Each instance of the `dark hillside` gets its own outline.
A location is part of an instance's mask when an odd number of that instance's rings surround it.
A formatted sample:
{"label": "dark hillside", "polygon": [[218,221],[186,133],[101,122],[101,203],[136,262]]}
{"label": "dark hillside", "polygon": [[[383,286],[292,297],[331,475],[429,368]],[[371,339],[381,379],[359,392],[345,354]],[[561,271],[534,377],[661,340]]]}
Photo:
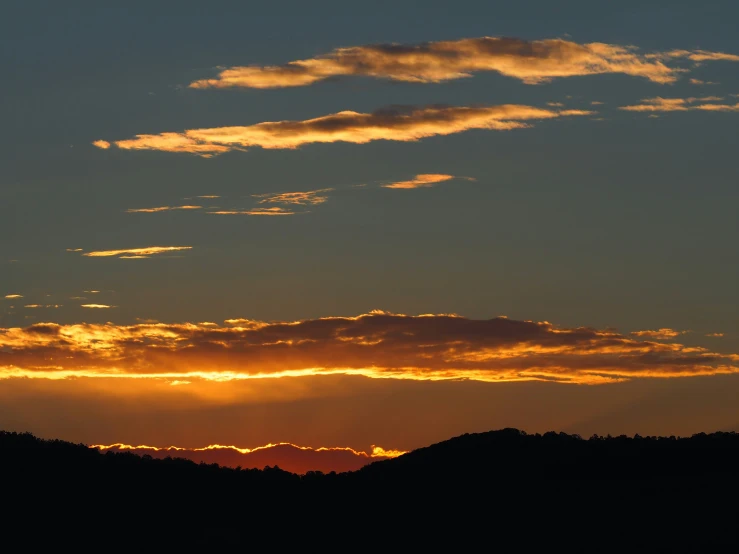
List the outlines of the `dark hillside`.
{"label": "dark hillside", "polygon": [[359,547],[369,542],[375,547],[474,545],[483,539],[490,549],[503,551],[567,547],[572,551],[708,551],[736,544],[739,489],[739,435],[732,433],[701,434],[690,438],[582,438],[564,434],[529,435],[513,429],[465,435],[348,473],[295,475],[276,468],[238,470],[173,458],[159,460],[127,453],[106,453],[61,441],[43,441],[28,434],[0,433],[0,470],[3,477],[2,502],[5,529],[20,533],[37,545],[49,542],[63,546],[73,536],[115,538],[115,545],[142,542],[181,548],[192,546],[243,546],[267,538],[276,545],[317,542]]}

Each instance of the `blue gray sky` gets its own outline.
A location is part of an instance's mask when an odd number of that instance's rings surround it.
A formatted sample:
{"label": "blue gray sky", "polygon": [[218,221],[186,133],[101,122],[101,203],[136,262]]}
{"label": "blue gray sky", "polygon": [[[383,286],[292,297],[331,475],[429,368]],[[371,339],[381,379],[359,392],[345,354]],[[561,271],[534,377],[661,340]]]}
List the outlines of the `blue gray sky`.
{"label": "blue gray sky", "polygon": [[[681,358],[658,363],[685,365],[692,346],[717,357],[709,362],[731,374],[739,351],[738,191],[739,45],[735,28],[739,7],[735,2],[563,2],[436,2],[367,4],[283,2],[267,9],[241,3],[218,7],[184,1],[175,8],[93,5],[87,9],[17,2],[3,7],[0,19],[0,71],[3,77],[0,199],[0,329],[26,328],[39,323],[126,326],[157,322],[177,325],[238,319],[271,322],[359,316],[378,309],[393,314],[456,314],[473,322],[504,316],[514,321],[548,322],[564,329],[591,328],[636,340],[651,339],[682,345]],[[281,124],[253,142],[232,142],[211,157],[154,146],[139,137],[238,127],[263,130],[263,122],[303,122],[350,111],[381,119],[381,139],[364,142],[315,136],[344,122]],[[336,49],[354,47],[359,57],[376,44],[371,56],[389,57],[378,72],[367,71],[367,58],[341,64],[341,71],[301,86],[286,85],[285,78],[267,89],[250,86],[188,86],[239,67],[272,74],[290,61],[337,59]],[[424,77],[397,66],[397,48],[449,44],[442,58],[469,65],[480,57],[454,46],[481,37],[515,39],[517,53],[460,76]],[[568,59],[567,49],[595,44],[609,45],[608,66]],[[458,117],[457,107],[478,110],[487,123],[436,132]],[[415,139],[397,138],[399,125],[431,117],[433,130]],[[547,50],[535,81],[515,73],[530,61],[530,46]],[[613,64],[634,62],[668,68],[669,83],[649,68],[641,76],[613,68]],[[29,369],[6,338],[7,368]],[[369,132],[353,119],[345,137]],[[190,247],[156,253],[137,251],[153,247]],[[545,78],[553,66],[575,74]],[[737,418],[706,423],[719,427],[739,422]],[[224,146],[198,135],[197,144]],[[631,333],[664,329],[662,336]],[[499,106],[518,106],[499,116]],[[293,139],[295,147],[274,147]]]}

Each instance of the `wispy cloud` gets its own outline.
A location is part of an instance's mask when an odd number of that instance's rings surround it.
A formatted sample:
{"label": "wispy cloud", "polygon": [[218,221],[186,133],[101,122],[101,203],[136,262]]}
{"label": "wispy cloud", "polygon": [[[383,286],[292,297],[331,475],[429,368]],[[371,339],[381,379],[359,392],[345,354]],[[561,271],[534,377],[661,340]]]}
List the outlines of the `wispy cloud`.
{"label": "wispy cloud", "polygon": [[85,304],[81,305],[82,308],[93,309],[107,309],[114,308],[117,306],[112,306],[104,304]]}
{"label": "wispy cloud", "polygon": [[117,257],[125,258],[144,257],[176,251],[191,250],[192,246],[153,246],[149,247],[113,250],[95,251],[84,253],[83,256],[90,257]]}
{"label": "wispy cloud", "polygon": [[682,334],[688,333],[688,331],[678,331],[673,329],[667,328],[661,328],[657,330],[645,330],[635,331],[630,334],[640,337],[646,337],[656,339],[671,339],[676,337]]}
{"label": "wispy cloud", "polygon": [[689,347],[664,339],[659,341],[590,328],[562,328],[547,322],[519,321],[501,317],[488,320],[476,320],[454,315],[431,315],[409,316],[378,311],[354,317],[329,317],[291,322],[263,322],[232,320],[226,327],[191,323],[130,325],[96,324],[61,325],[44,322],[24,328],[0,328],[0,377],[30,377],[55,379],[78,377],[156,378],[191,381],[197,379],[222,381],[333,374],[360,375],[372,378],[427,380],[465,379],[492,382],[537,380],[592,384],[647,377],[671,378],[739,372],[739,355],[716,353],[701,347]]}
{"label": "wispy cloud", "polygon": [[129,209],[125,211],[128,213],[156,213],[168,211],[181,210],[195,210],[202,209],[202,206],[194,205],[185,205],[181,206],[164,206],[151,208],[147,208]]}
{"label": "wispy cloud", "polygon": [[328,199],[326,193],[334,191],[333,187],[309,191],[291,192],[257,194],[251,195],[259,200],[259,204],[268,203],[292,204],[299,205],[315,205],[325,203]]}
{"label": "wispy cloud", "polygon": [[92,144],[98,148],[103,149],[109,149],[111,145],[111,143],[107,141],[103,140],[97,140],[92,143]]}
{"label": "wispy cloud", "polygon": [[279,207],[270,207],[268,208],[255,208],[247,210],[226,210],[207,212],[207,213],[215,215],[239,215],[262,216],[280,216],[295,215],[296,212]]}
{"label": "wispy cloud", "polygon": [[712,81],[706,81],[694,78],[690,78],[692,79],[689,79],[689,83],[695,85],[716,85],[720,84],[720,83]]}
{"label": "wispy cloud", "polygon": [[137,135],[134,139],[115,141],[117,148],[129,150],[155,150],[171,152],[183,152],[201,155],[211,155],[254,147],[269,149],[294,149],[306,144],[344,142],[362,144],[378,140],[403,141],[415,141],[428,137],[454,134],[473,129],[506,130],[530,127],[529,121],[575,116],[592,115],[592,111],[578,110],[552,110],[523,105],[508,104],[482,107],[395,107],[368,113],[345,111],[317,118],[301,121],[284,121],[259,123],[255,125],[186,130],[180,133],[164,133],[157,135]]}
{"label": "wispy cloud", "polygon": [[80,252],[84,249],[78,248],[67,248],[66,251],[69,252]]}
{"label": "wispy cloud", "polygon": [[721,338],[725,336],[724,333],[719,332],[715,332],[713,333],[709,333],[705,335],[706,337]]}
{"label": "wispy cloud", "polygon": [[8,299],[14,299],[23,298],[23,295],[17,294],[8,294],[3,298]]}
{"label": "wispy cloud", "polygon": [[208,199],[214,199],[221,198],[221,196],[219,195],[198,195],[200,196],[195,196],[195,198]]}
{"label": "wispy cloud", "polygon": [[[197,80],[189,84],[190,88],[215,88],[242,87],[259,89],[304,86],[337,76],[364,76],[409,82],[434,83],[469,77],[478,72],[492,71],[531,84],[544,83],[556,78],[615,73],[645,78],[658,83],[670,83],[675,81],[680,70],[663,64],[663,60],[679,57],[661,54],[652,56],[640,55],[635,47],[598,43],[579,44],[568,40],[552,39],[529,41],[515,38],[493,37],[482,37],[448,41],[431,42],[415,45],[386,44],[339,48],[323,56],[290,62],[280,66],[240,66],[223,69],[215,79]],[[700,54],[687,52],[695,56]]]}
{"label": "wispy cloud", "polygon": [[53,304],[42,305],[40,304],[30,304],[23,306],[26,308],[32,309],[47,308],[58,308],[63,307],[63,305]]}
{"label": "wispy cloud", "polygon": [[623,106],[618,109],[623,110],[637,112],[668,112],[698,110],[707,111],[723,111],[730,112],[739,111],[739,103],[735,104],[717,104],[725,98],[716,96],[707,96],[703,97],[673,98],[658,97],[642,99],[642,104]]}
{"label": "wispy cloud", "polygon": [[692,51],[688,50],[673,50],[667,52],[651,54],[647,56],[647,58],[656,59],[685,58],[695,62],[712,61],[728,61],[739,62],[739,55],[720,52],[714,52],[702,50],[696,50]]}
{"label": "wispy cloud", "polygon": [[401,181],[380,185],[384,188],[397,189],[411,189],[434,186],[436,184],[454,179],[462,179],[472,181],[476,180],[474,178],[466,177],[458,177],[446,174],[418,174],[413,179],[405,181]]}

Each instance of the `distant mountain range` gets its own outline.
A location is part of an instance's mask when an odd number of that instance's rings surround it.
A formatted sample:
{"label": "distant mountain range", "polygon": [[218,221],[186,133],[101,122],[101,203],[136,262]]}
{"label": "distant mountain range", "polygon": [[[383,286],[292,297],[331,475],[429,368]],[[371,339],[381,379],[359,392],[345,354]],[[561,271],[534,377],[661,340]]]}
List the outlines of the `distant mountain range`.
{"label": "distant mountain range", "polygon": [[698,434],[690,438],[622,437],[594,437],[587,440],[560,432],[533,436],[511,428],[479,434],[467,434],[390,459],[372,463],[356,471],[327,474],[311,471],[301,476],[273,467],[240,470],[175,458],[157,459],[128,452],[102,451],[61,441],[45,441],[28,434],[0,432],[0,460],[2,520],[7,537],[22,535],[28,548],[42,544],[64,545],[67,536],[106,548],[143,545],[173,548],[267,547],[278,550],[297,545],[326,549],[413,549],[429,547],[466,551],[480,548],[505,552],[550,549],[591,552],[719,551],[739,544],[737,525],[739,490],[739,435],[732,433]]}

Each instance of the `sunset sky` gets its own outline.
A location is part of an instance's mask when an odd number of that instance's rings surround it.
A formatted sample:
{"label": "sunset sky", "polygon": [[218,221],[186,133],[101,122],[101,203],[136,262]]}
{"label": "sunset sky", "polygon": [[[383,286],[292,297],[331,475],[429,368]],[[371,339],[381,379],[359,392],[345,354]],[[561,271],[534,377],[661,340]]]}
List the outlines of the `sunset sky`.
{"label": "sunset sky", "polygon": [[255,464],[343,470],[468,432],[513,427],[533,432],[687,435],[702,431],[739,430],[739,164],[739,45],[736,2],[672,2],[649,8],[642,2],[429,2],[371,3],[362,11],[340,2],[284,2],[257,9],[244,2],[224,10],[186,1],[175,9],[99,6],[83,12],[48,2],[42,11],[24,2],[1,8],[0,65],[3,85],[0,181],[0,428],[90,444],[188,449],[252,457]]}

